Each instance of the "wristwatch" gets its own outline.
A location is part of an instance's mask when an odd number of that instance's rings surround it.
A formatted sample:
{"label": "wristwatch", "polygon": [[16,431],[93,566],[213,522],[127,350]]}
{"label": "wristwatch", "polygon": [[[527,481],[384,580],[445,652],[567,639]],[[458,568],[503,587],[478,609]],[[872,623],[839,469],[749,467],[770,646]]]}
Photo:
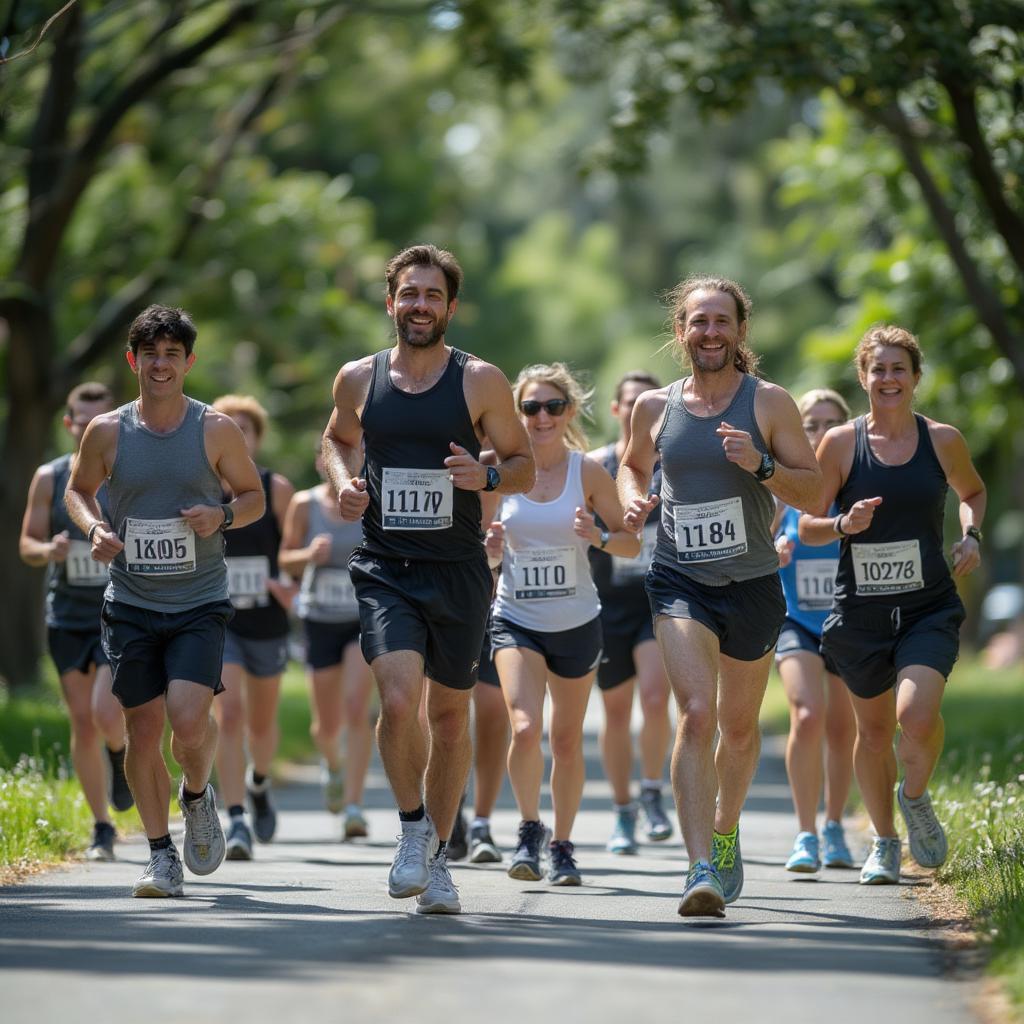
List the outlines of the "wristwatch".
{"label": "wristwatch", "polygon": [[231,527],[234,519],[234,512],[231,503],[225,503],[220,506],[222,510],[224,517],[223,523],[221,524],[220,529],[222,531],[226,530]]}
{"label": "wristwatch", "polygon": [[971,537],[980,545],[982,541],[982,531],[976,526],[972,525],[967,528],[964,533],[964,537]]}
{"label": "wristwatch", "polygon": [[754,474],[756,479],[763,482],[773,476],[775,469],[775,459],[767,452],[762,455],[760,464]]}
{"label": "wristwatch", "polygon": [[486,483],[483,489],[486,492],[492,492],[500,485],[501,477],[499,470],[495,467],[491,466],[486,466]]}
{"label": "wristwatch", "polygon": [[605,530],[600,530],[600,544],[599,546],[601,550],[605,550],[606,546],[610,539],[610,535],[609,531]]}

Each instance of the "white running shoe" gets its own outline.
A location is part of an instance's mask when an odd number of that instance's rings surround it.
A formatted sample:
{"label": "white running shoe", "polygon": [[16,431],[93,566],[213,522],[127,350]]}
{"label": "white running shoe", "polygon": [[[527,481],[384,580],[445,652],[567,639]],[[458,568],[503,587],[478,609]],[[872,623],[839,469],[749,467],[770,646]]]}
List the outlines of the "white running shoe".
{"label": "white running shoe", "polygon": [[183,860],[190,871],[198,875],[208,875],[217,869],[225,858],[226,842],[222,826],[217,811],[216,798],[212,785],[208,783],[201,799],[189,802],[184,799],[184,781],[182,780],[179,790],[178,798],[185,825],[185,835],[183,845]]}
{"label": "white running shoe", "polygon": [[398,837],[398,844],[388,878],[389,896],[400,899],[419,895],[426,890],[430,881],[429,866],[438,845],[438,836],[431,818],[425,814],[423,819],[411,822],[402,821],[402,831]]}
{"label": "white running shoe", "polygon": [[429,863],[429,882],[426,888],[417,898],[416,914],[457,914],[461,912],[461,907],[458,891],[453,881],[447,865],[447,856],[443,849]]}
{"label": "white running shoe", "polygon": [[153,898],[176,897],[183,895],[183,869],[175,847],[171,845],[166,848],[152,851],[146,870],[134,884],[132,893],[134,897]]}
{"label": "white running shoe", "polygon": [[860,884],[866,885],[899,884],[902,847],[902,842],[899,837],[886,837],[874,836],[870,853],[862,868],[860,875]]}
{"label": "white running shoe", "polygon": [[907,797],[904,791],[904,782],[900,781],[897,791],[897,801],[906,824],[911,857],[922,867],[931,868],[939,867],[945,862],[948,852],[948,842],[944,829],[936,817],[927,789],[920,797],[913,799]]}

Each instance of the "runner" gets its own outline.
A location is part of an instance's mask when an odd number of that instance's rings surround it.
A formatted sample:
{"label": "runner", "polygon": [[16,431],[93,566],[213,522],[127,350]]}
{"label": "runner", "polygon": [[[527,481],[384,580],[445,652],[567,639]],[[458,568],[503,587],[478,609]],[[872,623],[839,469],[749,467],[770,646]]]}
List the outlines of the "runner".
{"label": "runner", "polygon": [[[445,848],[467,777],[471,755],[468,727],[470,693],[475,679],[492,584],[481,542],[479,491],[517,493],[533,486],[534,470],[528,439],[517,418],[508,382],[497,368],[444,344],[445,329],[456,310],[462,271],[453,255],[430,245],[416,245],[398,254],[388,263],[386,308],[397,332],[395,347],[342,366],[334,385],[335,408],[324,437],[325,464],[345,520],[363,519],[363,543],[349,562],[359,604],[362,648],[377,681],[381,706],[377,742],[397,802],[402,830],[389,878],[389,892],[395,899],[419,895],[417,912],[459,913],[460,903],[446,863]],[[500,461],[486,469],[478,460],[480,440],[486,434]],[[419,725],[418,708],[426,674],[429,745]]]}
{"label": "runner", "polygon": [[[606,849],[622,855],[637,853],[636,829],[638,809],[630,790],[634,760],[631,730],[634,691],[639,687],[643,722],[640,733],[642,773],[640,804],[645,814],[647,840],[656,842],[668,839],[674,830],[662,807],[662,776],[670,739],[668,707],[669,686],[662,659],[655,640],[650,608],[642,580],[649,568],[657,538],[657,518],[652,518],[644,527],[641,556],[633,560],[610,556],[595,546],[590,549],[592,575],[600,597],[604,655],[596,677],[606,712],[599,740],[606,776],[611,784],[616,823]],[[628,372],[619,382],[610,408],[619,425],[619,440],[594,451],[590,456],[600,462],[614,479],[630,436],[630,417],[638,396],[662,385],[649,373],[641,370]],[[656,470],[651,488],[656,494],[660,487],[660,473]],[[598,516],[597,527],[605,528]]]}
{"label": "runner", "polygon": [[[854,765],[859,787],[876,835],[860,876],[861,884],[898,884],[902,849],[894,824],[892,793],[897,779],[897,757],[905,772],[896,796],[906,823],[911,855],[921,867],[939,867],[947,856],[947,839],[930,803],[927,786],[943,745],[942,694],[957,655],[964,610],[953,581],[974,571],[980,563],[981,526],[988,496],[962,436],[955,428],[913,413],[914,392],[921,376],[922,354],[916,337],[901,327],[887,325],[871,328],[860,341],[855,358],[859,380],[869,399],[870,413],[827,433],[817,452],[825,478],[822,512],[835,500],[840,513],[832,518],[808,517],[800,523],[801,540],[819,545],[842,538],[833,609],[822,627],[822,654],[833,661],[852,694],[857,726]],[[962,538],[951,547],[952,575],[943,556],[943,517],[948,487],[958,495]],[[901,732],[895,754],[893,744],[897,724]]]}
{"label": "runner", "polygon": [[[103,644],[113,671],[113,692],[124,708],[128,739],[125,769],[151,849],[150,863],[132,889],[135,896],[181,896],[184,873],[167,827],[170,783],[161,748],[166,719],[172,726],[171,753],[183,772],[178,796],[185,822],[184,860],[194,874],[210,874],[224,858],[225,841],[209,779],[218,732],[210,711],[214,694],[219,690],[225,628],[233,610],[229,602],[222,530],[255,522],[264,512],[263,490],[241,433],[231,419],[184,395],[184,378],[194,362],[195,328],[187,312],[151,305],[134,320],[129,331],[127,359],[139,382],[140,398],[94,419],[85,432],[66,493],[69,515],[91,542],[92,558],[111,566],[101,615]],[[107,518],[95,496],[106,479],[110,514]],[[222,503],[222,480],[236,496],[230,503]]]}
{"label": "runner", "polygon": [[[108,574],[105,566],[91,559],[88,540],[66,514],[64,495],[74,455],[69,453],[39,467],[32,478],[19,541],[20,556],[29,566],[47,566],[46,620],[49,651],[59,674],[62,691],[69,714],[72,765],[94,818],[93,837],[85,853],[88,860],[113,861],[116,833],[108,812],[108,800],[117,811],[128,810],[134,802],[124,774],[125,726],[120,707],[111,692],[110,668],[100,641],[100,609]],[[63,422],[77,450],[88,423],[96,416],[110,411],[115,406],[110,389],[101,383],[83,383],[69,393]],[[110,793],[101,750],[102,739],[110,765]],[[103,509],[107,507],[105,487],[97,495]]]}
{"label": "runner", "polygon": [[[513,389],[521,418],[532,440],[537,469],[536,484],[528,493],[503,498],[497,521],[490,528],[490,551],[503,542],[503,562],[494,609],[491,643],[512,729],[507,768],[521,818],[516,849],[508,873],[514,879],[539,881],[543,856],[551,860],[547,879],[554,885],[581,885],[571,834],[584,786],[583,721],[602,648],[599,598],[591,577],[587,553],[591,544],[620,557],[637,557],[640,541],[624,528],[613,479],[599,462],[586,456],[586,438],[576,419],[586,412],[587,395],[563,363],[529,366],[520,372]],[[550,784],[554,814],[554,835],[540,820],[540,796],[544,766],[542,744],[545,692],[551,692],[550,744],[552,760]],[[592,509],[601,515],[605,528],[597,526]]]}
{"label": "runner", "polygon": [[[340,519],[337,495],[329,481],[312,488],[296,493],[288,509],[280,556],[283,569],[302,581],[296,609],[305,635],[305,656],[312,711],[310,732],[321,758],[321,780],[325,806],[332,814],[344,814],[342,830],[345,839],[367,836],[368,828],[362,808],[364,786],[372,750],[370,703],[373,679],[359,646],[359,614],[348,566],[349,558],[362,539],[360,523]],[[322,455],[316,454],[317,472],[324,476]],[[344,760],[341,751],[341,732],[346,731]]]}
{"label": "runner", "polygon": [[[799,511],[780,504],[777,515],[776,543],[788,613],[776,649],[775,660],[789,704],[790,724],[786,750],[786,767],[800,830],[785,869],[798,873],[813,873],[822,868],[852,868],[854,864],[843,832],[842,817],[852,779],[855,724],[848,691],[830,661],[823,660],[820,651],[821,626],[831,605],[839,550],[838,542],[820,547],[810,547],[798,540]],[[807,438],[815,448],[827,430],[848,420],[850,410],[841,395],[829,389],[815,389],[803,395],[798,404]],[[825,785],[825,822],[820,843],[817,828],[817,808]]]}
{"label": "runner", "polygon": [[[259,469],[267,511],[257,522],[225,534],[229,592],[236,613],[227,628],[222,675],[224,690],[214,705],[219,731],[216,761],[218,782],[230,819],[226,845],[226,859],[250,860],[253,852],[253,831],[260,842],[272,841],[278,817],[270,799],[270,768],[278,743],[277,713],[281,678],[287,663],[291,589],[279,580],[278,555],[285,512],[294,490],[287,478],[263,468]],[[268,425],[267,411],[252,396],[226,395],[215,400],[212,407],[231,418],[243,434],[250,457],[255,458]],[[252,817],[252,831],[246,821],[243,803],[247,793]],[[223,501],[230,501],[232,494],[224,493]],[[246,745],[252,763],[246,764]]]}
{"label": "runner", "polygon": [[654,469],[660,458],[664,504],[654,562],[646,580],[658,641],[677,703],[678,717],[672,764],[673,791],[690,865],[679,914],[723,916],[725,904],[738,898],[744,879],[737,823],[759,756],[758,715],[785,609],[770,528],[774,509],[773,496],[799,508],[813,507],[821,492],[821,478],[794,402],[784,389],[753,377],[756,360],[747,343],[750,301],[738,284],[720,277],[692,276],[672,291],[672,320],[678,353],[690,362],[693,375],[640,395],[633,413],[631,435],[618,477],[627,526],[638,533],[659,499],[648,495]]}

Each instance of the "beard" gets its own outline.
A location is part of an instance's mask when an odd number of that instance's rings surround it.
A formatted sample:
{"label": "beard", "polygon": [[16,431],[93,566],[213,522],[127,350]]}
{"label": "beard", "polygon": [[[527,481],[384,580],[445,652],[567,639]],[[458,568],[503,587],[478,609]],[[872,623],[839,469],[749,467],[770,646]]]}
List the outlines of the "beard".
{"label": "beard", "polygon": [[697,346],[688,347],[688,354],[691,365],[702,372],[709,373],[717,373],[733,366],[738,346],[726,343],[721,353],[706,353]]}
{"label": "beard", "polygon": [[438,344],[443,338],[449,322],[448,317],[443,317],[435,321],[432,327],[425,334],[422,326],[409,324],[410,317],[414,314],[409,314],[395,322],[396,336],[399,341],[411,347],[420,348],[429,348]]}

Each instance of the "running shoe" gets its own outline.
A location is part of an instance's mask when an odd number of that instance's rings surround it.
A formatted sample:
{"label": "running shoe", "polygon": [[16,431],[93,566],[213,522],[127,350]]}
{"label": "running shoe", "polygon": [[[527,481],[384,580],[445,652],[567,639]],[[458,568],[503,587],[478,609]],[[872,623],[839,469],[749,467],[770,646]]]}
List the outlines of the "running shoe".
{"label": "running shoe", "polygon": [[90,861],[111,862],[115,860],[114,843],[116,836],[115,828],[109,823],[105,822],[95,822],[92,841],[85,852],[85,858]]}
{"label": "running shoe", "polygon": [[739,836],[739,823],[726,836],[713,831],[711,862],[721,883],[726,904],[734,903],[739,896],[743,887],[744,875]]}
{"label": "running shoe", "polygon": [[721,880],[713,866],[706,861],[698,861],[688,871],[684,890],[678,908],[678,914],[683,917],[696,916],[724,917],[726,901]]}
{"label": "running shoe", "polygon": [[343,811],[345,804],[344,795],[344,778],[342,769],[331,770],[326,761],[321,761],[321,783],[325,807],[330,813],[339,814]]}
{"label": "running shoe", "polygon": [[935,815],[929,795],[926,790],[920,797],[913,799],[907,797],[904,791],[904,782],[900,782],[897,791],[897,800],[907,828],[910,853],[914,860],[922,867],[931,868],[939,867],[945,862],[948,852],[948,843],[945,831]]}
{"label": "running shoe", "polygon": [[231,817],[226,842],[226,859],[231,860],[248,861],[253,859],[253,838],[252,833],[242,816]]}
{"label": "running shoe", "polygon": [[107,746],[106,751],[111,768],[110,781],[110,804],[117,811],[128,811],[134,804],[134,799],[127,780],[124,767],[126,747],[122,747],[120,751],[115,751]]}
{"label": "running shoe", "polygon": [[637,809],[635,805],[630,805],[616,809],[616,818],[613,832],[606,845],[607,850],[613,854],[624,855],[635,855],[638,851],[638,845],[636,839]]}
{"label": "running shoe", "polygon": [[355,804],[349,804],[344,809],[343,834],[345,839],[362,838],[368,836],[368,825],[359,805]]}
{"label": "running shoe", "polygon": [[825,868],[840,868],[851,869],[855,867],[853,856],[847,844],[841,822],[837,821],[826,821],[822,835],[822,863]]}
{"label": "running shoe", "polygon": [[469,860],[473,863],[501,863],[502,855],[494,842],[488,824],[473,823],[470,828],[470,851]]}
{"label": "running shoe", "polygon": [[270,795],[271,781],[269,777],[265,777],[262,783],[258,784],[254,781],[252,766],[247,769],[246,780],[246,787],[248,800],[253,826],[253,831],[257,840],[262,843],[267,843],[271,842],[276,831],[277,819],[276,811],[271,802]]}
{"label": "running shoe", "polygon": [[660,788],[648,787],[641,788],[640,803],[647,821],[646,830],[646,838],[653,842],[660,842],[669,839],[673,833],[673,827],[662,806],[662,792]]}
{"label": "running shoe", "polygon": [[171,844],[167,848],[151,851],[150,859],[146,869],[142,875],[133,885],[132,896],[147,898],[174,897],[183,895],[183,868],[175,847]]}
{"label": "running shoe", "polygon": [[548,880],[550,884],[558,886],[580,886],[582,882],[582,877],[574,858],[574,844],[568,840],[552,841],[549,846],[550,865],[548,875]]}
{"label": "running shoe", "polygon": [[224,832],[217,812],[216,798],[212,785],[208,783],[203,794],[199,799],[189,802],[184,799],[184,779],[179,788],[178,800],[185,824],[185,833],[183,845],[183,857],[185,864],[195,875],[211,874],[221,863],[225,857],[226,847]]}
{"label": "running shoe", "polygon": [[467,824],[463,811],[463,801],[460,800],[459,808],[454,821],[451,835],[446,844],[447,859],[451,861],[457,861],[465,858],[468,852]]}
{"label": "running shoe", "polygon": [[426,889],[417,896],[416,914],[457,914],[461,912],[458,890],[453,881],[447,865],[446,850],[441,850],[431,860],[429,866],[429,879]]}
{"label": "running shoe", "polygon": [[508,872],[509,877],[524,881],[538,881],[542,879],[541,859],[547,849],[551,836],[550,830],[539,821],[520,821],[517,843]]}
{"label": "running shoe", "polygon": [[398,837],[398,844],[389,873],[388,882],[389,896],[400,899],[419,895],[427,889],[430,881],[429,866],[438,846],[438,837],[433,823],[428,814],[418,821],[402,821],[402,830]]}
{"label": "running shoe", "polygon": [[873,838],[871,851],[861,870],[860,885],[899,884],[902,843],[899,837],[877,837]]}
{"label": "running shoe", "polygon": [[798,873],[815,873],[821,868],[822,864],[819,852],[819,839],[815,833],[803,831],[799,833],[796,837],[792,851],[785,865],[787,871]]}

